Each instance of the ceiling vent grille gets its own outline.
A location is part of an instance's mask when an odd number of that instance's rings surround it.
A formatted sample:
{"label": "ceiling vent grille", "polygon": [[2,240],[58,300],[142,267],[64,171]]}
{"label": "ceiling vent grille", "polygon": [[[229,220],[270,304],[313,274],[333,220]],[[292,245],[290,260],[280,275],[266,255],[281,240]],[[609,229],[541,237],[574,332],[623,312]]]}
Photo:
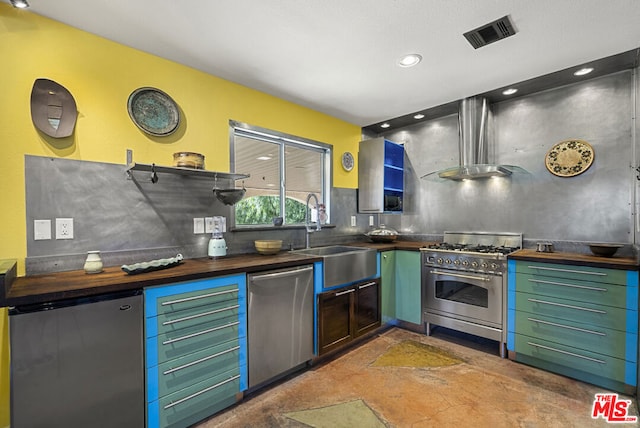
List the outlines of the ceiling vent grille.
{"label": "ceiling vent grille", "polygon": [[464,36],[475,49],[477,49],[481,47],[516,34],[515,28],[511,21],[509,16],[507,15],[495,21],[472,30],[463,34]]}

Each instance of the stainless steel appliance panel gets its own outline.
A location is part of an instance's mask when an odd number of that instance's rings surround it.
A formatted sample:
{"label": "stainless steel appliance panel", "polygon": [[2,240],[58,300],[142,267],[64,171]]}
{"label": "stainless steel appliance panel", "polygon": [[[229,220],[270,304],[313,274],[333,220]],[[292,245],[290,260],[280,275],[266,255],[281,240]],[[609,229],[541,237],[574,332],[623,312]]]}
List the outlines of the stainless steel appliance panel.
{"label": "stainless steel appliance panel", "polygon": [[27,307],[11,308],[9,317],[11,354],[11,426],[33,428],[104,427],[141,428],[145,424],[143,352],[143,296],[137,291],[134,296],[112,295]]}
{"label": "stainless steel appliance panel", "polygon": [[358,160],[358,182],[359,186],[358,195],[358,211],[361,213],[382,213],[384,202],[383,197],[384,175],[383,165],[384,161],[384,138],[377,138],[377,139],[361,141],[359,145]]}
{"label": "stainless steel appliance panel", "polygon": [[307,265],[300,267],[269,271],[248,275],[248,379],[250,388],[264,383],[313,358],[314,291],[313,286],[313,265]]}

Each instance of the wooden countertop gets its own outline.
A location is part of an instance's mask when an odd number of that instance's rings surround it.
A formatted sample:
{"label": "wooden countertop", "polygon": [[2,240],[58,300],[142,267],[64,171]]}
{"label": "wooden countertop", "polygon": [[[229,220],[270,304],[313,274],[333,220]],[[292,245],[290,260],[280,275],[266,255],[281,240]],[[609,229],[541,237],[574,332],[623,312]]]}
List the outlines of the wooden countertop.
{"label": "wooden countertop", "polygon": [[[0,284],[0,307],[40,303],[136,289],[140,288],[238,273],[248,273],[295,266],[323,260],[319,257],[309,256],[284,251],[276,255],[243,254],[215,259],[204,258],[184,260],[180,265],[168,269],[134,275],[128,275],[118,267],[106,267],[102,273],[89,275],[82,270],[69,271],[20,277],[6,277]],[[428,243],[408,241],[398,241],[391,243],[351,243],[346,245],[372,248],[380,251],[393,250],[412,250],[417,251]],[[7,262],[4,268],[10,272],[11,263]]]}
{"label": "wooden countertop", "polygon": [[580,266],[589,266],[627,270],[639,270],[639,266],[638,262],[635,258],[623,257],[600,257],[588,254],[570,253],[557,252],[549,253],[538,252],[533,249],[521,249],[509,255],[507,259],[552,263],[559,263]]}

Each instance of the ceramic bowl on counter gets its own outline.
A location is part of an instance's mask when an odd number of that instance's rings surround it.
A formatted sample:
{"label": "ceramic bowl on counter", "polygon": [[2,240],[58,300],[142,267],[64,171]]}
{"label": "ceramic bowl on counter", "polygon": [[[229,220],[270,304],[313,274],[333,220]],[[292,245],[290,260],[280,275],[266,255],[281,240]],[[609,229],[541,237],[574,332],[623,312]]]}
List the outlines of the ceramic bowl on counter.
{"label": "ceramic bowl on counter", "polygon": [[589,244],[589,248],[594,255],[604,257],[611,257],[624,245],[620,244],[594,243],[593,243]]}
{"label": "ceramic bowl on counter", "polygon": [[260,254],[267,255],[277,254],[281,250],[282,246],[282,240],[255,240],[254,243],[256,249]]}
{"label": "ceramic bowl on counter", "polygon": [[392,242],[396,240],[399,234],[394,229],[387,227],[383,224],[380,224],[379,228],[372,231],[366,234],[372,242],[384,243],[385,242]]}

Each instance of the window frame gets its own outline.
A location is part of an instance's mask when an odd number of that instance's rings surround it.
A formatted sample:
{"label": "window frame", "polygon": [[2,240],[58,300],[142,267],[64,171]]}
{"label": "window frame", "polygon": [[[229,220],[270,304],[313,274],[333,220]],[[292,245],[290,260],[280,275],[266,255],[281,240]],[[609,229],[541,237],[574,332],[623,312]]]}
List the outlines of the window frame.
{"label": "window frame", "polygon": [[[318,196],[319,201],[325,205],[328,226],[331,222],[331,193],[333,173],[333,145],[269,129],[264,128],[233,120],[229,120],[230,173],[251,174],[251,171],[235,171],[235,136],[239,135],[271,143],[278,144],[280,159],[279,163],[280,183],[279,189],[280,203],[280,213],[284,214],[286,199],[286,168],[285,149],[288,145],[317,152],[323,155],[322,194]],[[276,226],[263,224],[257,225],[236,225],[235,205],[230,210],[230,229],[235,231],[269,229],[275,228]],[[294,223],[276,227],[279,229],[291,229],[304,228],[305,224]]]}

